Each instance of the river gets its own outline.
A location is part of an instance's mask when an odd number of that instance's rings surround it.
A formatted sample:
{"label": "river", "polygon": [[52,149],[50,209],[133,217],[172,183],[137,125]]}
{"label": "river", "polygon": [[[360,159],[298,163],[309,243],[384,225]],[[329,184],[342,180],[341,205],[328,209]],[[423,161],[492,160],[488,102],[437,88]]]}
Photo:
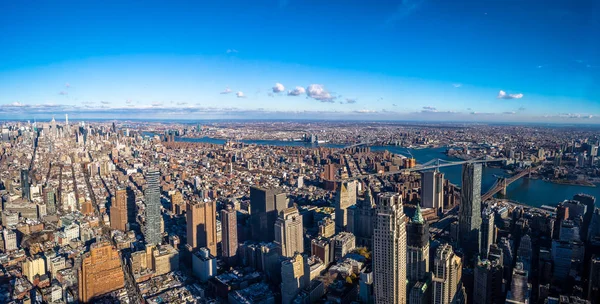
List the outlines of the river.
{"label": "river", "polygon": [[[584,193],[592,195],[600,199],[600,187],[589,187],[574,185],[569,185],[557,184],[537,179],[532,179],[522,178],[508,186],[506,198],[527,205],[537,207],[544,205],[555,205],[561,201],[567,199],[571,199],[575,194]],[[445,148],[437,148],[409,149],[401,147],[391,146],[372,146],[371,151],[379,151],[388,150],[393,153],[401,154],[407,156],[411,153],[418,163],[424,163],[433,159],[438,158],[446,160],[457,160],[444,154]],[[503,169],[490,167],[483,167],[482,186],[482,192],[486,192],[496,181],[496,176],[507,176]],[[242,140],[242,142],[250,144],[281,146],[305,146],[307,147],[316,146],[312,144],[301,142],[263,140]],[[444,173],[446,178],[452,183],[460,186],[461,182],[461,166],[440,167],[440,171]],[[201,142],[217,144],[224,144],[227,140],[204,137],[205,138],[181,138],[177,137],[175,141],[192,142]],[[333,144],[322,144],[318,146],[340,148],[345,145]],[[600,207],[600,202],[597,201],[596,205]]]}

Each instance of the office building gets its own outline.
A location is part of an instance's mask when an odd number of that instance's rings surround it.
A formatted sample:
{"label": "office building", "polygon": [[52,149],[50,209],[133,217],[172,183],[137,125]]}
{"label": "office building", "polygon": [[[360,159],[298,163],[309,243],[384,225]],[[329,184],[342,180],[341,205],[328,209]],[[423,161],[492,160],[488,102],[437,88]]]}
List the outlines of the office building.
{"label": "office building", "polygon": [[146,179],[147,187],[145,190],[145,221],[144,232],[145,242],[148,244],[153,244],[157,245],[162,243],[161,222],[162,221],[161,214],[160,182],[160,171],[156,170],[150,170],[147,174]]}
{"label": "office building", "polygon": [[337,231],[346,231],[346,229],[348,218],[348,214],[347,209],[351,206],[356,205],[357,187],[357,181],[343,181],[336,193],[335,206],[335,219]]}
{"label": "office building", "polygon": [[291,258],[286,260],[281,263],[281,282],[282,304],[291,304],[295,298],[303,288],[307,286],[308,281],[305,273],[304,258],[301,254],[294,254]]}
{"label": "office building", "polygon": [[297,253],[304,253],[304,243],[302,219],[296,207],[295,206],[282,210],[274,226],[275,242],[281,249],[281,255],[287,257],[292,257]]}
{"label": "office building", "polygon": [[407,302],[406,265],[407,239],[405,223],[405,216],[403,212],[403,205],[401,197],[394,193],[379,193],[377,197],[377,203],[375,220],[373,250],[373,266],[375,294],[375,303],[399,304]]}
{"label": "office building", "polygon": [[22,169],[20,172],[21,189],[22,193],[22,198],[26,200],[30,200],[30,187],[29,174],[29,170],[27,169]]}
{"label": "office building", "polygon": [[480,251],[480,242],[481,236],[480,232],[482,220],[481,219],[481,187],[482,169],[481,164],[473,163],[467,163],[463,165],[462,174],[461,203],[459,213],[459,241],[460,247],[464,250],[467,260],[473,257]]}
{"label": "office building", "polygon": [[124,231],[128,230],[128,205],[127,190],[123,188],[120,188],[115,191],[115,196],[111,199],[110,216],[110,224],[111,228],[119,230]]}
{"label": "office building", "polygon": [[532,258],[532,241],[530,236],[527,234],[522,237],[520,243],[519,247],[517,251],[517,262],[522,264],[522,269],[528,272],[531,272]]}
{"label": "office building", "polygon": [[460,297],[459,293],[462,288],[462,284],[461,280],[462,274],[462,259],[454,253],[451,245],[447,244],[442,244],[437,249],[435,256],[433,268],[432,287],[432,304],[447,304],[454,303]]}
{"label": "office building", "polygon": [[596,299],[596,303],[600,303],[600,288],[600,255],[593,255],[589,263],[589,273],[587,293],[587,299],[592,300]]}
{"label": "office building", "polygon": [[317,234],[321,237],[329,238],[335,235],[335,222],[330,218],[328,217],[318,222],[319,234]]}
{"label": "office building", "polygon": [[429,227],[426,221],[423,219],[420,206],[417,203],[415,214],[407,226],[407,280],[413,284],[417,281],[425,279],[429,270]]}
{"label": "office building", "polygon": [[90,251],[84,254],[79,272],[79,300],[85,303],[90,302],[95,297],[124,287],[124,276],[120,258],[117,249],[107,242],[97,242],[91,245]]}
{"label": "office building", "polygon": [[187,232],[187,244],[194,250],[203,247],[207,248],[210,252],[210,254],[216,256],[217,254],[217,242],[216,219],[216,203],[207,199],[203,201],[191,202],[187,204],[186,218]]}
{"label": "office building", "polygon": [[481,244],[480,253],[483,258],[486,259],[488,254],[490,245],[495,243],[495,228],[494,219],[495,221],[494,212],[490,209],[485,209],[482,213],[481,238]]}
{"label": "office building", "polygon": [[444,174],[437,171],[426,171],[421,174],[422,184],[421,191],[421,200],[423,208],[430,208],[434,209],[438,212],[443,212],[443,208],[444,202],[443,198],[444,194],[443,188],[444,184]]}
{"label": "office building", "polygon": [[267,242],[272,242],[275,238],[273,228],[280,212],[288,207],[287,195],[284,193],[274,189],[265,189],[257,187],[250,187],[251,229],[252,235],[252,239],[256,241]]}
{"label": "office building", "polygon": [[513,270],[512,275],[512,279],[510,289],[507,294],[506,303],[520,303],[524,304],[529,303],[529,301],[531,286],[528,282],[528,271],[524,270],[521,262],[517,262]]}
{"label": "office building", "polygon": [[348,208],[347,211],[348,215],[347,230],[355,235],[357,246],[372,248],[372,241],[374,225],[375,212],[376,212],[374,199],[372,195],[370,187],[367,187],[365,191],[363,199],[357,201],[357,204]]}
{"label": "office building", "polygon": [[44,187],[42,193],[43,191],[43,197],[45,205],[46,203],[46,208],[47,214],[51,215],[55,215],[56,213],[56,199],[55,190],[48,187]]}
{"label": "office building", "polygon": [[28,257],[23,263],[22,268],[23,274],[29,281],[33,283],[35,275],[40,276],[46,273],[46,266],[44,258],[40,257]]}
{"label": "office building", "polygon": [[355,238],[353,234],[348,232],[342,232],[333,237],[332,241],[334,245],[334,258],[336,261],[341,259],[346,256],[346,254],[350,252],[356,248],[356,242]]}
{"label": "office building", "polygon": [[212,255],[211,255],[209,249],[202,247],[192,255],[192,262],[193,274],[202,282],[207,282],[209,279],[217,274],[217,259]]}
{"label": "office building", "polygon": [[482,259],[484,260],[479,260],[474,270],[474,277],[473,300],[473,304],[500,304],[504,303],[503,284],[503,266],[500,260],[490,260]]}
{"label": "office building", "polygon": [[4,251],[6,252],[13,251],[18,249],[17,244],[17,236],[16,232],[11,229],[5,228],[3,231]]}
{"label": "office building", "polygon": [[176,191],[170,196],[171,204],[171,212],[174,214],[179,215],[186,211],[186,207],[184,202],[182,193],[180,191]]}
{"label": "office building", "polygon": [[227,203],[225,207],[220,214],[222,239],[221,243],[222,251],[222,257],[226,260],[229,265],[234,265],[237,253],[238,247],[237,224],[237,212],[234,208],[232,203]]}

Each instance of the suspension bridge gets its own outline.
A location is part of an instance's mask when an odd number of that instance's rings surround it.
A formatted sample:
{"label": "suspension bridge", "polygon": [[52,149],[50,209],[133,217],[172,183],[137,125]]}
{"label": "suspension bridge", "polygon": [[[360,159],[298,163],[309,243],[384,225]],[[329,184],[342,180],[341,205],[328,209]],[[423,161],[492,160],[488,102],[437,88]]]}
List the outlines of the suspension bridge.
{"label": "suspension bridge", "polygon": [[350,181],[354,180],[358,180],[370,177],[381,177],[399,174],[406,174],[412,172],[421,171],[425,171],[445,167],[461,165],[469,163],[483,163],[503,161],[507,158],[498,158],[484,157],[475,159],[460,161],[449,161],[441,159],[434,159],[422,164],[417,165],[411,168],[408,168],[378,173],[362,174],[342,179],[336,180],[336,182]]}
{"label": "suspension bridge", "polygon": [[486,193],[481,196],[481,201],[483,202],[487,200],[492,198],[496,193],[500,192],[504,195],[506,195],[507,186],[526,175],[530,176],[532,172],[536,171],[540,166],[535,167],[530,167],[508,178],[504,177],[498,177],[495,183]]}

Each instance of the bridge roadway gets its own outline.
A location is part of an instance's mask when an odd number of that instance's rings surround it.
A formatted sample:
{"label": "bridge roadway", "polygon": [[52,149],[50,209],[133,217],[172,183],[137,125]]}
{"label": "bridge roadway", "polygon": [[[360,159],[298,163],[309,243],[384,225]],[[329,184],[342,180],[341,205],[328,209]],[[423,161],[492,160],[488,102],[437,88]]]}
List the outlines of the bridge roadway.
{"label": "bridge roadway", "polygon": [[522,171],[514,175],[509,178],[498,179],[494,185],[487,192],[481,196],[481,201],[484,202],[490,199],[497,193],[503,190],[509,185],[519,179],[538,169],[540,166],[532,167]]}
{"label": "bridge roadway", "polygon": [[[357,175],[355,176],[342,179],[334,180],[337,182],[350,181],[354,180],[358,180],[366,178],[370,176],[375,176],[380,177],[406,173],[418,171],[424,171],[439,168],[451,166],[461,165],[467,163],[482,163],[502,161],[506,160],[506,158],[495,158],[493,159],[475,159],[463,161],[450,162],[439,159],[432,160],[422,165],[411,168],[404,169],[391,171],[380,173],[374,173]],[[445,163],[440,163],[441,160]]]}

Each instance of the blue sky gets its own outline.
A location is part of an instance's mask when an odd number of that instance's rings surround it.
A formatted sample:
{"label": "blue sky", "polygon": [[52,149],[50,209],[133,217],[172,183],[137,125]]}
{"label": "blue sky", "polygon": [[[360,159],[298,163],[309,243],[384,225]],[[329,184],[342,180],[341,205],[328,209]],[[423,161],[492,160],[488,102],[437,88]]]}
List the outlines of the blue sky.
{"label": "blue sky", "polygon": [[547,1],[509,0],[449,1],[442,0],[347,1],[259,1],[24,1],[0,1],[0,118],[45,118],[66,113],[75,118],[285,118],[503,121],[600,122],[600,61],[600,3],[596,0]]}

